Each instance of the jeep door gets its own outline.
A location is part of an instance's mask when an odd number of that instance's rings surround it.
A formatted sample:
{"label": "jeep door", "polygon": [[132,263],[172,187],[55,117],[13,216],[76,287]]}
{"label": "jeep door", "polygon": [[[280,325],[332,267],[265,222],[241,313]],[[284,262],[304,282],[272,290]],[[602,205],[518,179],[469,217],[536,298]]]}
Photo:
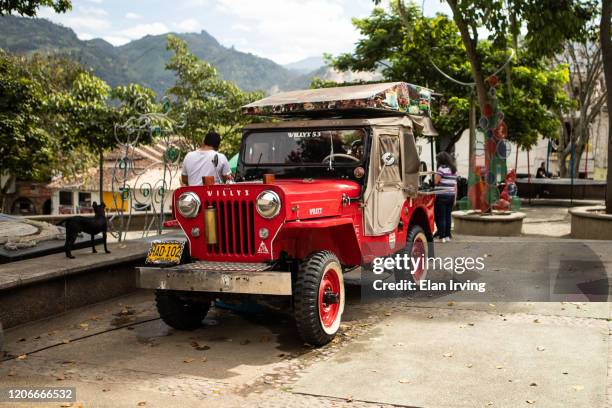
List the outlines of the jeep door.
{"label": "jeep door", "polygon": [[366,190],[364,196],[364,217],[365,235],[381,235],[393,231],[398,225],[401,209],[405,200],[403,191],[402,172],[400,127],[385,127],[373,127],[369,170]]}

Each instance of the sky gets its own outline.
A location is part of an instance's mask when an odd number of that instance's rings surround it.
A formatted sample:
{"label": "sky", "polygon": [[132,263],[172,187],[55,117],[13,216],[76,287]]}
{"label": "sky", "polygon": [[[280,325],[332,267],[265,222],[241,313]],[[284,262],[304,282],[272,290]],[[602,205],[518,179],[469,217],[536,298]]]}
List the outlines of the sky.
{"label": "sky", "polygon": [[[147,35],[155,35],[171,32],[198,32],[205,30],[219,41],[222,45],[270,59],[281,64],[291,63],[312,56],[320,56],[325,52],[335,54],[351,51],[360,35],[351,24],[351,17],[361,18],[369,15],[374,5],[372,0],[157,0],[72,0],[73,10],[64,14],[56,14],[48,9],[42,9],[39,16],[73,29],[80,39],[102,38],[114,45],[120,45]],[[447,12],[447,6],[439,0],[425,0],[425,15],[432,15],[439,11]]]}

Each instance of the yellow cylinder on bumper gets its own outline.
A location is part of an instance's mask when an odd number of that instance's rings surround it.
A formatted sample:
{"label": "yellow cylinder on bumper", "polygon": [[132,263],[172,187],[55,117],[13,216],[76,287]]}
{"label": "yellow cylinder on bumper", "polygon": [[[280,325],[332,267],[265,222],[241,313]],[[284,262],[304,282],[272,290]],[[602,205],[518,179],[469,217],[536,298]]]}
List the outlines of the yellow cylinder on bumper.
{"label": "yellow cylinder on bumper", "polygon": [[205,209],[205,228],[206,242],[211,245],[218,243],[217,234],[217,212],[216,208],[210,206]]}

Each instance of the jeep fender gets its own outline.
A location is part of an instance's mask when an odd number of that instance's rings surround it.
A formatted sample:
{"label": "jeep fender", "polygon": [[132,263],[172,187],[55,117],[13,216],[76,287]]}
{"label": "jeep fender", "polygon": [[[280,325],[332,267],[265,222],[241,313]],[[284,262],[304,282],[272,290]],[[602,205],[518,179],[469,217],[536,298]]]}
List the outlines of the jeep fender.
{"label": "jeep fender", "polygon": [[303,259],[314,251],[325,250],[333,252],[344,265],[359,265],[362,259],[360,247],[354,227],[354,220],[350,217],[332,217],[309,220],[285,222],[273,244],[273,258],[278,258],[281,252],[285,252],[290,256],[297,259]]}

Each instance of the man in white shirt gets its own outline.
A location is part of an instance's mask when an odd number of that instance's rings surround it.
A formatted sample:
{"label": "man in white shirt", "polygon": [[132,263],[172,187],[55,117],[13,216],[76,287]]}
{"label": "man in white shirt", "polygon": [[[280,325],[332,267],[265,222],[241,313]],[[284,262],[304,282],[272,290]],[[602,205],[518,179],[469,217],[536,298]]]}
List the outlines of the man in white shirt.
{"label": "man in white shirt", "polygon": [[203,184],[202,178],[205,176],[214,176],[216,184],[232,180],[232,175],[228,160],[224,154],[217,152],[221,139],[218,133],[212,131],[207,133],[200,148],[187,154],[184,159],[182,169],[181,184],[184,186],[195,186]]}

